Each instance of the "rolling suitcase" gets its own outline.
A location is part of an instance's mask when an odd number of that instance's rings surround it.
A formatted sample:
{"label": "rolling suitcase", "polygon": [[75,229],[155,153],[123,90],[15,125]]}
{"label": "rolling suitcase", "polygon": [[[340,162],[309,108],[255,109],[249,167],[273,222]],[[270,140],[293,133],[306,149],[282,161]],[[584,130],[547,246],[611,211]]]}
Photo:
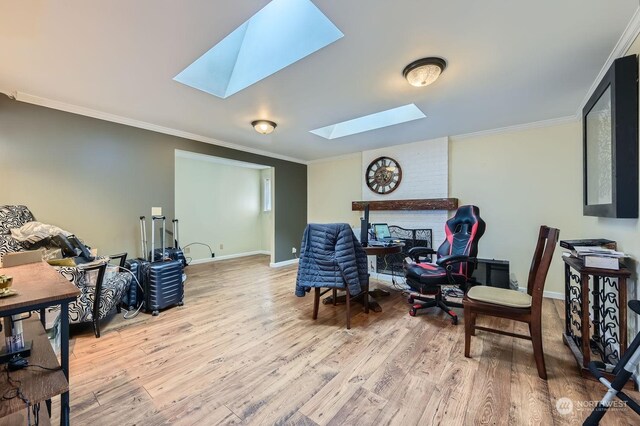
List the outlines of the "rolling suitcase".
{"label": "rolling suitcase", "polygon": [[[146,281],[145,294],[145,310],[155,316],[159,314],[159,310],[174,305],[183,305],[184,291],[184,287],[182,278],[183,272],[183,265],[181,261],[169,259],[164,256],[165,250],[165,226],[166,220],[164,216],[152,216],[152,233],[151,244],[152,248],[149,260],[150,264],[142,264],[142,271],[145,276]],[[156,221],[162,221],[162,227],[160,235],[161,243],[161,249],[159,253],[154,249],[155,241],[155,225]]]}
{"label": "rolling suitcase", "polygon": [[[140,304],[144,302],[144,295],[143,290],[146,285],[145,275],[142,273],[144,264],[149,262],[144,258],[137,258],[135,259],[127,259],[125,263],[125,268],[129,270],[135,278],[132,281],[128,291],[123,297],[122,303],[125,308],[131,310],[136,309]],[[145,216],[140,216],[141,249],[142,256],[145,256],[147,244],[146,243],[146,231]]]}

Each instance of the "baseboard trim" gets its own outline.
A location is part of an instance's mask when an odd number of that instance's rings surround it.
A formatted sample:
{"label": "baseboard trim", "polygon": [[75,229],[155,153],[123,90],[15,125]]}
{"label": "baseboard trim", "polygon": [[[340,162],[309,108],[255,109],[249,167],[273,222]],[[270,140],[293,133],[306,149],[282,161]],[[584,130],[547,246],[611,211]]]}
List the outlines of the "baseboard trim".
{"label": "baseboard trim", "polygon": [[232,259],[251,256],[258,255],[269,255],[270,253],[269,251],[260,250],[254,251],[227,255],[221,256],[217,256],[213,258],[208,258],[193,260],[188,265],[204,264],[205,263],[214,262]]}
{"label": "baseboard trim", "polygon": [[[564,293],[548,291],[544,291],[543,293],[543,297],[552,299],[563,300],[565,299]],[[524,293],[526,293],[527,289],[521,286],[518,290]]]}
{"label": "baseboard trim", "polygon": [[544,291],[543,293],[543,297],[560,300],[564,300],[565,298],[564,293],[556,292]]}
{"label": "baseboard trim", "polygon": [[274,268],[278,268],[287,266],[297,264],[299,260],[298,258],[294,258],[296,259],[292,259],[284,261],[272,263],[270,263],[270,267]]}

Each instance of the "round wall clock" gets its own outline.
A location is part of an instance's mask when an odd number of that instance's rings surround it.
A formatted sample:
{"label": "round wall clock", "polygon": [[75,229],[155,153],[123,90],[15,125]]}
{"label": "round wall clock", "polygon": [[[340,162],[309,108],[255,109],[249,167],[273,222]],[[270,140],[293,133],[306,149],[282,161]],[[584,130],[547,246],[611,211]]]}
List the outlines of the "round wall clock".
{"label": "round wall clock", "polygon": [[402,177],[402,171],[400,166],[397,161],[389,157],[379,157],[371,162],[366,171],[365,178],[367,185],[373,192],[380,194],[387,194],[393,192],[400,184]]}

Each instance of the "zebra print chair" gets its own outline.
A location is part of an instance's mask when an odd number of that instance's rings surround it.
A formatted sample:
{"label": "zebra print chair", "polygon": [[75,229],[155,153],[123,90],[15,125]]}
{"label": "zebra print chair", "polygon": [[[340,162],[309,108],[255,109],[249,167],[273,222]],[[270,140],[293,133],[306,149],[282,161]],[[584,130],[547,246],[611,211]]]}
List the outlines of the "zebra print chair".
{"label": "zebra print chair", "polygon": [[[96,337],[100,337],[98,321],[106,317],[115,307],[117,312],[120,312],[120,303],[127,292],[131,283],[131,275],[124,272],[118,272],[111,274],[101,282],[97,282],[93,274],[89,273],[81,266],[53,266],[56,270],[68,280],[78,287],[81,292],[75,301],[69,303],[69,323],[76,323],[93,322]],[[18,228],[35,219],[33,215],[27,207],[22,205],[5,205],[0,207],[0,258],[3,254],[28,250],[24,245],[11,236],[11,229]],[[105,264],[112,260],[119,260],[119,266],[123,266],[128,254],[125,253],[109,257],[101,257]],[[54,312],[60,309],[59,305],[48,309],[48,312]],[[99,296],[96,300],[96,289]]]}

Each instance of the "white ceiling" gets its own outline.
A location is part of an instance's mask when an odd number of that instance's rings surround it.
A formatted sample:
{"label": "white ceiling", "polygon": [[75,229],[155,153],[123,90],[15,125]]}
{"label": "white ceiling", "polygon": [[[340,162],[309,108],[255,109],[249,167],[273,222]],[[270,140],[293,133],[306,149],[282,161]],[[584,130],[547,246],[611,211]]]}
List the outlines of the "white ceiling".
{"label": "white ceiling", "polygon": [[[269,2],[265,0],[223,1],[126,0],[57,2],[4,0],[0,4],[0,91],[7,93],[17,91],[162,126],[289,157],[310,160],[381,147],[574,115],[638,6],[638,0],[540,0],[533,2],[498,0],[473,1],[467,0],[313,0],[316,5],[345,34],[344,38],[224,100],[177,83],[173,77]],[[427,115],[426,119],[329,141],[313,134],[309,130],[413,102]],[[405,65],[426,55],[446,58],[448,67],[437,82],[425,88],[410,87],[400,75]],[[249,123],[257,118],[277,121],[277,131],[267,136],[257,134]]]}

